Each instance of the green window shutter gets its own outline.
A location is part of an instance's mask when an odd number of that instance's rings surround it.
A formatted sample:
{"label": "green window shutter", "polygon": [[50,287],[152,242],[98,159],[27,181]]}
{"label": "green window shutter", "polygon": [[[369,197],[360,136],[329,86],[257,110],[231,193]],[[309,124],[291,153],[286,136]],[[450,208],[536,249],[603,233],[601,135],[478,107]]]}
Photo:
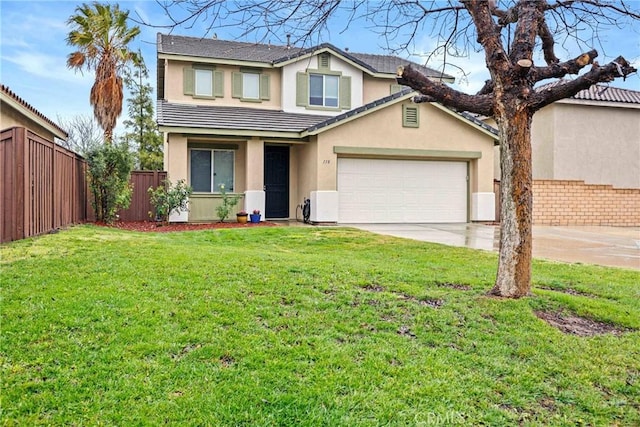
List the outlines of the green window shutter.
{"label": "green window shutter", "polygon": [[418,106],[413,105],[409,105],[403,104],[403,109],[402,111],[403,115],[402,119],[403,127],[408,127],[419,128],[419,111]]}
{"label": "green window shutter", "polygon": [[195,74],[193,69],[189,67],[183,67],[183,91],[184,95],[194,95],[195,91]]}
{"label": "green window shutter", "polygon": [[403,86],[399,84],[391,84],[390,87],[390,94],[394,94],[402,91],[403,90]]}
{"label": "green window shutter", "polygon": [[224,75],[223,71],[214,71],[213,74],[213,95],[216,97],[224,97]]}
{"label": "green window shutter", "polygon": [[242,80],[242,73],[240,72],[233,72],[232,75],[232,97],[235,98],[242,98],[243,93]]}
{"label": "green window shutter", "polygon": [[299,72],[297,73],[296,96],[296,106],[307,106],[309,101],[308,84],[309,86],[309,76],[307,73]]}
{"label": "green window shutter", "polygon": [[339,93],[340,100],[339,104],[341,109],[351,109],[351,77],[347,76],[341,76],[340,79],[340,95]]}
{"label": "green window shutter", "polygon": [[260,79],[260,99],[265,100],[269,100],[270,98],[270,75],[266,74],[261,74]]}

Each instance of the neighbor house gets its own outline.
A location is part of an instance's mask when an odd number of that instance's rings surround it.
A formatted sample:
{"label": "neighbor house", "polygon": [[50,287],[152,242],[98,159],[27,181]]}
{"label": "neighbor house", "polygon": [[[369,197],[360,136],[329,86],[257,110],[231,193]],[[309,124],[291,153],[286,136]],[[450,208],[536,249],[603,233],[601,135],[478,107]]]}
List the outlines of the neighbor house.
{"label": "neighbor house", "polygon": [[0,85],[0,130],[3,130],[14,127],[22,127],[27,129],[50,141],[54,141],[56,138],[64,140],[68,139],[68,134],[54,122],[38,111],[28,103],[13,92],[6,85]]}
{"label": "neighbor house", "polygon": [[[467,114],[459,113],[435,103],[414,104],[414,92],[395,83],[397,68],[411,62],[395,56],[354,53],[328,44],[307,48],[248,43],[159,34],[157,42],[158,62],[158,124],[164,135],[164,164],[171,181],[185,179],[193,188],[189,211],[171,217],[175,221],[208,221],[217,219],[215,207],[221,202],[220,188],[243,197],[239,209],[260,209],[267,219],[301,218],[300,208],[305,198],[311,199],[311,222],[455,222],[494,220],[493,161],[496,130]],[[451,82],[451,77],[414,63],[429,78]]]}
{"label": "neighbor house", "polygon": [[[640,92],[598,84],[569,98],[558,101],[537,112],[534,116],[532,126],[532,172],[534,180],[534,223],[556,225],[609,225],[640,226]],[[559,82],[541,86],[537,91],[543,91]],[[496,179],[499,179],[499,164],[496,163]]]}

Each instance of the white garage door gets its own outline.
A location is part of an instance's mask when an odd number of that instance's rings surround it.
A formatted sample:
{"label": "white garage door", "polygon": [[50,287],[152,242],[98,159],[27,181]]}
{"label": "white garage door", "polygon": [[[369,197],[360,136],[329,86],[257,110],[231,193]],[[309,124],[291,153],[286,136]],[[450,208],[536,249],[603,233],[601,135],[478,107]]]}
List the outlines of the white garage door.
{"label": "white garage door", "polygon": [[339,223],[450,223],[467,221],[467,162],[402,160],[362,159],[340,158],[338,164]]}

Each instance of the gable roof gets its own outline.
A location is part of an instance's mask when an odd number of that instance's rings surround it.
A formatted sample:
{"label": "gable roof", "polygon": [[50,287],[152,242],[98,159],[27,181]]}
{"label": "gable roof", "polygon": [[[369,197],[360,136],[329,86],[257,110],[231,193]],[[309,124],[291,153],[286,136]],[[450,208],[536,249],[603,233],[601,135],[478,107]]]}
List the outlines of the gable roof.
{"label": "gable roof", "polygon": [[65,139],[68,138],[68,133],[51,120],[20,97],[3,84],[0,84],[0,99],[21,113],[22,115],[35,122],[49,131],[55,136],[61,139]]}
{"label": "gable roof", "polygon": [[[171,127],[174,132],[210,133],[210,129],[216,129],[219,133],[227,135],[245,135],[250,134],[277,137],[302,138],[310,135],[314,135],[375,111],[412,98],[416,94],[409,87],[401,91],[332,117],[311,114],[289,113],[283,111],[240,107],[236,107],[170,103],[164,100],[158,101],[157,110],[157,117],[158,125],[162,127]],[[465,112],[458,112],[437,103],[431,103],[436,107],[472,126],[489,136],[497,139],[498,131],[470,114]]]}
{"label": "gable roof", "polygon": [[[633,90],[614,87],[602,84],[596,84],[587,89],[581,91],[567,100],[606,102],[628,104],[635,104],[640,105],[640,91]],[[542,91],[556,86],[562,83],[563,79],[540,86],[535,91]]]}
{"label": "gable roof", "polygon": [[243,42],[163,34],[157,33],[157,50],[158,54],[196,57],[223,60],[262,63],[275,67],[282,66],[292,60],[324,51],[329,51],[371,74],[387,74],[395,76],[398,67],[410,64],[429,77],[452,81],[454,77],[430,68],[396,56],[358,53],[354,53],[342,50],[329,43],[325,43],[308,48]]}

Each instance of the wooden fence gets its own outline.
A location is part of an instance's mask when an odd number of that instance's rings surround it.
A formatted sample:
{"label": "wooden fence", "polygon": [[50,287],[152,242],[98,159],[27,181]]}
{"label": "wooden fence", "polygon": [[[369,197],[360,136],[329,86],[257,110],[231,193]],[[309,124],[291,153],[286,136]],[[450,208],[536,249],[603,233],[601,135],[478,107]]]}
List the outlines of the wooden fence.
{"label": "wooden fence", "polygon": [[86,163],[80,156],[21,127],[14,127],[2,131],[0,135],[0,228],[0,241],[5,242],[42,234],[70,224],[86,221],[86,190],[85,177]]}
{"label": "wooden fence", "polygon": [[[22,127],[14,127],[1,131],[0,139],[0,242],[8,242],[46,233],[73,224],[95,220],[86,180],[86,162],[81,156],[39,136]],[[149,212],[153,210],[148,193],[148,188],[160,186],[168,174],[162,171],[133,171],[131,177],[133,192],[130,208],[119,212],[120,219],[126,221],[149,220]]]}
{"label": "wooden fence", "polygon": [[150,219],[149,212],[153,210],[148,192],[149,187],[159,187],[167,177],[167,172],[161,171],[133,171],[130,182],[133,186],[133,192],[130,206],[127,210],[122,210],[118,213],[120,220],[127,221],[141,221]]}

